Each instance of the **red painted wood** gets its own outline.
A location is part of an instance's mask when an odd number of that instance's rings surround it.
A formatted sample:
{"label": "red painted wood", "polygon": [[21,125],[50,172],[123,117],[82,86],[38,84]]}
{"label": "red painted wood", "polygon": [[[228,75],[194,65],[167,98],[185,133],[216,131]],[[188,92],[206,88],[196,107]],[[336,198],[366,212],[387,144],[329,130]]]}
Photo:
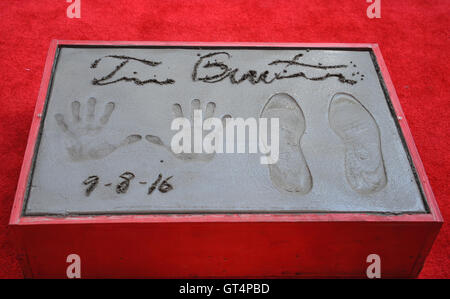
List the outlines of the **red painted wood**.
{"label": "red painted wood", "polygon": [[242,222],[232,223],[198,223],[106,224],[71,225],[42,225],[22,227],[21,232],[25,240],[28,261],[34,277],[65,277],[66,256],[73,253],[80,255],[82,266],[82,276],[86,278],[97,277],[282,277],[333,277],[337,276],[364,277],[367,266],[366,257],[373,253],[380,255],[381,259],[383,277],[414,277],[417,273],[415,266],[422,263],[422,257],[419,253],[432,232],[437,230],[436,226],[430,223],[317,222],[255,223]]}
{"label": "red painted wood", "polygon": [[[243,43],[152,42],[64,41],[53,40],[50,46],[45,67],[10,220],[10,224],[15,230],[19,254],[26,277],[65,277],[67,255],[73,253],[81,255],[83,277],[331,277],[339,276],[365,277],[366,256],[372,253],[380,254],[382,261],[382,272],[384,277],[415,277],[420,270],[443,221],[388,72],[377,44]],[[26,187],[40,124],[40,116],[44,106],[57,47],[62,45],[210,46],[306,47],[363,48],[373,49],[409,150],[423,188],[430,210],[430,214],[391,215],[352,213],[305,214],[216,214],[194,215],[185,214],[171,215],[120,215],[61,217],[22,217]]]}

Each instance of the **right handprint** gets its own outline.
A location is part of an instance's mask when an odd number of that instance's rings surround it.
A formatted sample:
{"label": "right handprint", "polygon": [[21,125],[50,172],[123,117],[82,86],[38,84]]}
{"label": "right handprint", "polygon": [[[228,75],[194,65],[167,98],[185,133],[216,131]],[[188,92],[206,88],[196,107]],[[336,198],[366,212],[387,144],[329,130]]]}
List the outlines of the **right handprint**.
{"label": "right handprint", "polygon": [[[215,156],[215,152],[210,153],[206,153],[202,151],[199,153],[195,151],[195,142],[194,138],[196,126],[203,124],[203,114],[205,120],[213,117],[214,115],[216,104],[213,102],[208,102],[204,112],[201,108],[200,100],[194,99],[191,103],[191,115],[190,119],[184,119],[189,122],[190,130],[190,143],[189,150],[176,153],[171,146],[165,144],[158,136],[152,135],[146,135],[145,138],[150,143],[163,147],[170,152],[177,158],[186,161],[203,161],[208,162]],[[185,118],[181,105],[175,102],[172,107],[174,118],[174,120]],[[208,132],[200,128],[202,140]],[[222,126],[225,127],[225,118],[230,116],[228,115],[222,119]],[[203,147],[201,143],[199,147]],[[196,117],[199,120],[195,120]]]}

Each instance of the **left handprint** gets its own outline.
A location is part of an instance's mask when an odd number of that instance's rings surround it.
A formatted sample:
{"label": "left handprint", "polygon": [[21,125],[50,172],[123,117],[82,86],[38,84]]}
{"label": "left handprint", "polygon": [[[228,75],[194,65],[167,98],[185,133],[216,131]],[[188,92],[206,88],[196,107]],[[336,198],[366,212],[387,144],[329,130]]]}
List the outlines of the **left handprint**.
{"label": "left handprint", "polygon": [[111,143],[101,138],[101,131],[108,122],[115,108],[114,102],[110,102],[105,105],[103,115],[97,120],[95,116],[96,99],[92,97],[87,100],[86,114],[84,118],[80,117],[81,104],[77,101],[71,102],[72,119],[69,123],[65,120],[63,115],[59,113],[55,114],[55,118],[58,125],[67,137],[67,150],[70,157],[73,161],[94,160],[103,158],[110,154],[118,148],[140,141],[142,137],[139,135],[130,135],[118,143]]}

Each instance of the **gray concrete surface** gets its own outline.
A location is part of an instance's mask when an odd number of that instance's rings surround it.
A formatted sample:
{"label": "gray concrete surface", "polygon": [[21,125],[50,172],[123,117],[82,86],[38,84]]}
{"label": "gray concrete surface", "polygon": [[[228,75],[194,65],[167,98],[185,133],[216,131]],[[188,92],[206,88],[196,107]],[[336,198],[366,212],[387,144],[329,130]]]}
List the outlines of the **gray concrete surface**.
{"label": "gray concrete surface", "polygon": [[[205,212],[378,212],[387,213],[424,212],[425,208],[404,149],[390,112],[369,53],[362,51],[314,50],[159,49],[100,48],[63,48],[60,53],[44,123],[44,128],[25,212],[29,215],[66,214]],[[260,165],[261,154],[204,154],[174,155],[168,146],[175,131],[169,130],[175,112],[189,116],[192,107],[200,107],[217,117],[228,115],[242,118],[265,116],[280,117],[280,160],[275,166]],[[220,73],[217,67],[204,68],[206,61],[225,64],[232,69],[237,68],[236,79],[249,70],[256,70],[258,75],[269,69],[266,81],[270,81],[276,71],[281,76],[298,75],[268,83],[232,82],[229,77],[213,76]],[[200,58],[210,52],[228,52],[201,59],[196,75],[193,71]],[[168,181],[174,189],[158,189],[162,182],[171,176]],[[160,173],[162,177],[150,195],[148,190]],[[96,188],[85,191],[98,177]]]}

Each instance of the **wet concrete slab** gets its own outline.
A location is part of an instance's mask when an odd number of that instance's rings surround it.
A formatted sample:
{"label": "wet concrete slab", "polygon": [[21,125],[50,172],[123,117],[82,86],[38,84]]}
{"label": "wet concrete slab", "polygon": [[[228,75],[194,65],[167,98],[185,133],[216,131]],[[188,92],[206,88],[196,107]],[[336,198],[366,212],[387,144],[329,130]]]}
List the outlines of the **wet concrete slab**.
{"label": "wet concrete slab", "polygon": [[[34,215],[157,213],[369,212],[380,213],[424,213],[426,209],[416,180],[370,52],[366,50],[300,49],[175,48],[63,47],[59,51],[44,119],[44,124],[29,189],[25,214]],[[201,108],[205,116],[241,118],[278,118],[280,125],[280,154],[277,164],[265,165],[260,163],[261,153],[174,154],[169,146],[176,131],[171,130],[171,121],[178,116],[191,117],[192,109]]]}

